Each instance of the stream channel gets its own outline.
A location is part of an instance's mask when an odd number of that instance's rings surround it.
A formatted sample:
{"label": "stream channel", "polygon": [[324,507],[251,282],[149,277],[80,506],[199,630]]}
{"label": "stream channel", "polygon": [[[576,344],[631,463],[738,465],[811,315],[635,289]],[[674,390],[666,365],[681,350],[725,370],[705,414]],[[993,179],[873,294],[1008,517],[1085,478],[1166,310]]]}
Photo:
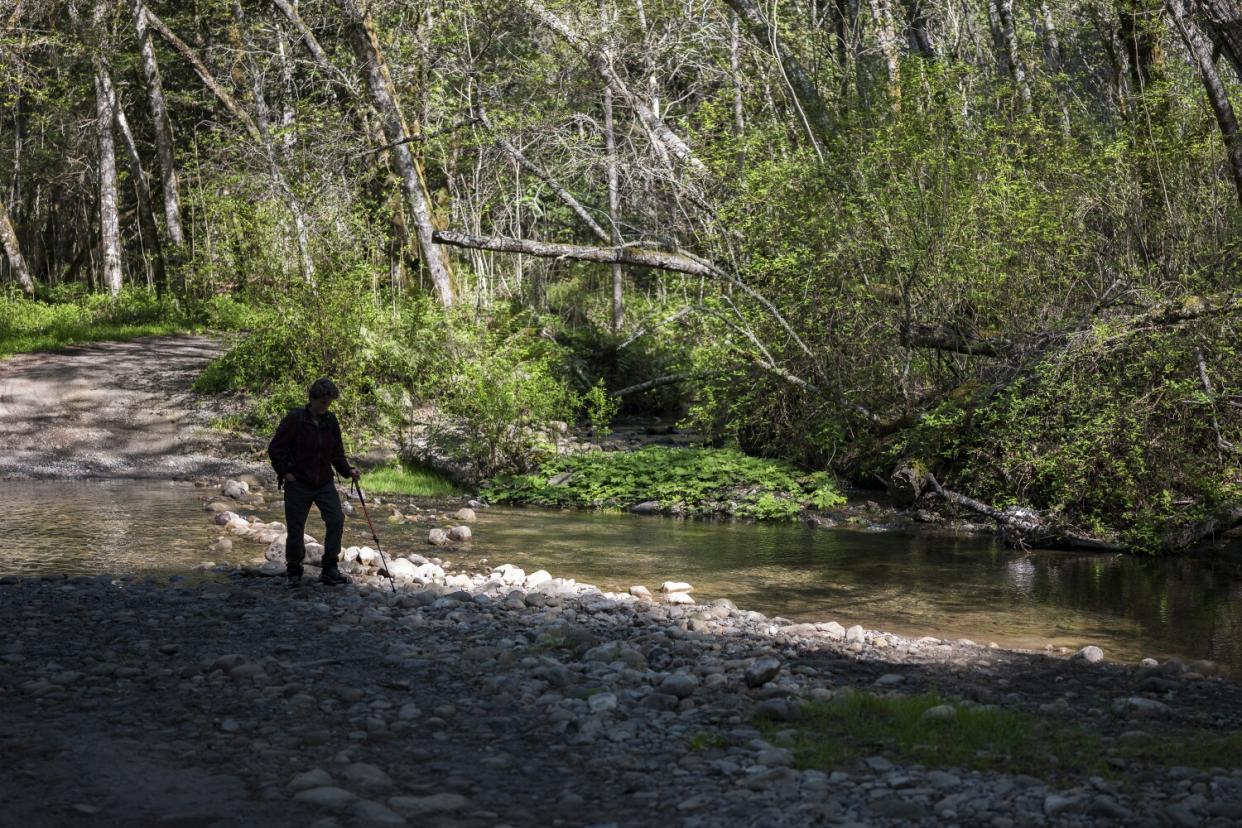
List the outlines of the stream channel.
{"label": "stream channel", "polygon": [[[655,591],[665,579],[692,582],[700,600],[727,596],[741,607],[801,621],[836,621],[915,637],[926,635],[1028,649],[1100,645],[1110,659],[1132,661],[1145,656],[1214,659],[1235,675],[1242,673],[1242,565],[1194,557],[1156,560],[1117,555],[1010,550],[992,538],[931,531],[906,532],[816,528],[809,525],[695,521],[631,515],[500,508],[481,509],[469,545],[436,549],[424,543],[428,527],[449,522],[391,525],[386,507],[371,509],[385,551],[438,555],[468,565],[486,557],[492,566],[507,562],[619,591],[640,583]],[[188,574],[208,560],[239,564],[261,557],[264,547],[237,539],[231,558],[212,557],[207,548],[220,534],[200,505],[205,491],[187,484],[149,481],[65,482],[8,480],[0,484],[0,509],[8,528],[0,575],[101,574],[159,577]],[[365,522],[357,515],[346,523],[345,546],[369,542]],[[258,515],[265,521],[283,519],[278,504],[240,513]],[[322,524],[313,512],[306,531],[322,539]]]}

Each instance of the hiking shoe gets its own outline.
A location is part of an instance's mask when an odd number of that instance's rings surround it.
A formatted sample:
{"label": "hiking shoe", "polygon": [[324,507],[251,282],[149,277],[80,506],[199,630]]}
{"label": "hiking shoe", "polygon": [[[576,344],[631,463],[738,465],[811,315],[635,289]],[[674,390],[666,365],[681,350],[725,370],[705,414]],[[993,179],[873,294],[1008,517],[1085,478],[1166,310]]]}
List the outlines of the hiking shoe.
{"label": "hiking shoe", "polygon": [[319,581],[324,584],[331,585],[343,585],[349,583],[349,579],[341,573],[337,567],[326,568],[320,573]]}
{"label": "hiking shoe", "polygon": [[289,574],[287,577],[287,587],[290,589],[296,589],[302,587],[302,574],[298,573],[299,574]]}

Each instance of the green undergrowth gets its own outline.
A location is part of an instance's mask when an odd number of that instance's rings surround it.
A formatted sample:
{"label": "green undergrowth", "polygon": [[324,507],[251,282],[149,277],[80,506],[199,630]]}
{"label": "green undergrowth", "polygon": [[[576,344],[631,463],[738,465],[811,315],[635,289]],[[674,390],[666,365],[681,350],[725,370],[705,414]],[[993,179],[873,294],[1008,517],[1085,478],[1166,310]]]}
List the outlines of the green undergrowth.
{"label": "green undergrowth", "polygon": [[822,509],[845,502],[828,475],[821,473],[803,474],[787,463],[752,457],[731,449],[679,449],[652,446],[635,452],[597,452],[558,457],[531,474],[493,477],[483,493],[494,502],[561,507],[624,509],[643,503],[657,503],[662,511],[691,515],[725,514],[762,519],[790,518],[806,508]]}
{"label": "green undergrowth", "polygon": [[143,337],[206,330],[232,330],[243,326],[249,318],[246,309],[229,297],[214,297],[205,301],[189,302],[143,289],[126,289],[116,296],[86,293],[82,285],[72,284],[51,291],[46,299],[31,299],[16,295],[0,295],[0,357],[23,353],[47,351],[90,342],[125,341]]}
{"label": "green undergrowth", "polygon": [[1011,505],[1034,506],[1057,524],[1142,552],[1176,551],[1175,532],[1242,501],[1242,412],[1234,399],[1242,377],[1234,327],[1224,320],[1207,319],[1172,330],[1145,331],[1141,337],[1120,323],[1104,323],[1038,363],[1007,389],[990,397],[985,386],[970,389],[926,414],[888,461],[916,459],[936,471],[946,486],[957,488],[1001,508]]}
{"label": "green undergrowth", "polygon": [[[829,771],[842,768],[859,759],[880,755],[898,763],[936,767],[1027,774],[1047,781],[1087,776],[1125,777],[1118,767],[1134,763],[1205,768],[1242,766],[1242,734],[1177,731],[1112,742],[1082,727],[1055,722],[1027,712],[954,703],[936,693],[908,696],[882,697],[864,693],[850,693],[825,702],[812,702],[803,707],[804,716],[794,725],[761,718],[758,723],[768,738],[791,747],[799,768]],[[954,715],[943,720],[927,721],[923,718],[928,709],[953,703]]]}
{"label": "green undergrowth", "polygon": [[44,301],[0,296],[0,357],[14,354],[52,350],[76,344],[99,341],[125,341],[145,336],[162,335],[192,329],[196,325],[174,302],[144,291],[127,291],[114,298],[103,295],[77,296],[64,301]]}
{"label": "green undergrowth", "polygon": [[433,470],[414,464],[394,462],[364,472],[360,481],[364,492],[422,497],[450,497],[462,494],[463,490],[446,477]]}

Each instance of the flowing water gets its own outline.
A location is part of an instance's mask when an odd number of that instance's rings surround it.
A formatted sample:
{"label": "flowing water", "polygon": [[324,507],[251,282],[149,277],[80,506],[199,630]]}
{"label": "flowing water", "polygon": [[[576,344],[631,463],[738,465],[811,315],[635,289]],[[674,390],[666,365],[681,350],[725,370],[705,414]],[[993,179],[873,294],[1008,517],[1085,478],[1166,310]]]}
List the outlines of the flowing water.
{"label": "flowing water", "polygon": [[[389,512],[382,507],[372,510],[385,550],[443,555],[469,564],[485,556],[493,565],[512,563],[616,590],[643,583],[654,591],[665,579],[690,581],[699,597],[729,597],[742,607],[799,620],[830,620],[909,635],[960,638],[1024,648],[1102,646],[1110,659],[1133,660],[1148,655],[1214,659],[1238,672],[1242,669],[1242,566],[1200,559],[1149,560],[1123,556],[1006,549],[992,539],[927,532],[907,533],[815,528],[800,524],[719,523],[621,515],[496,508],[481,511],[470,546],[433,550],[424,543],[427,524],[393,525],[379,520]],[[219,533],[200,506],[200,492],[185,484],[126,481],[69,483],[4,481],[0,483],[0,509],[9,528],[0,574],[102,573],[163,576],[184,573],[207,560],[240,564],[262,554],[262,547],[238,540],[231,556],[214,556],[206,550]],[[346,545],[367,543],[366,523],[356,517],[347,523]],[[313,514],[306,531],[321,538],[323,526]],[[278,507],[255,512],[265,520],[281,519]]]}

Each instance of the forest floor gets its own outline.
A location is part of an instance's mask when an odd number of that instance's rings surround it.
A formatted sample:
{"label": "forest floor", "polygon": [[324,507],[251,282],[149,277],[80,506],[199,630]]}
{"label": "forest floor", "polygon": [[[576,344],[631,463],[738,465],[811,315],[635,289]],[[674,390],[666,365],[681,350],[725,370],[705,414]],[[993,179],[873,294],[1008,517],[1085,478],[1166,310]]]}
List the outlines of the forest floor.
{"label": "forest floor", "polygon": [[[913,639],[831,623],[799,624],[688,596],[605,594],[589,586],[507,566],[423,571],[428,584],[405,576],[394,592],[373,566],[347,565],[353,585],[287,590],[283,578],[190,573],[169,583],[100,577],[0,578],[0,732],[2,824],[49,826],[454,826],[848,826],[1242,825],[1242,692],[1209,663],[1124,665],[1088,658],[1002,650],[959,640]],[[172,476],[205,476],[230,460],[199,431],[186,438],[181,428],[211,421],[187,391],[193,372],[218,346],[207,340],[171,337],[153,362],[150,343],[99,346],[0,362],[7,475],[122,476],[160,468]],[[153,418],[149,440],[132,434],[138,416]],[[403,570],[443,563],[410,553]],[[18,409],[42,423],[8,422]],[[219,500],[216,477],[203,501]]]}

